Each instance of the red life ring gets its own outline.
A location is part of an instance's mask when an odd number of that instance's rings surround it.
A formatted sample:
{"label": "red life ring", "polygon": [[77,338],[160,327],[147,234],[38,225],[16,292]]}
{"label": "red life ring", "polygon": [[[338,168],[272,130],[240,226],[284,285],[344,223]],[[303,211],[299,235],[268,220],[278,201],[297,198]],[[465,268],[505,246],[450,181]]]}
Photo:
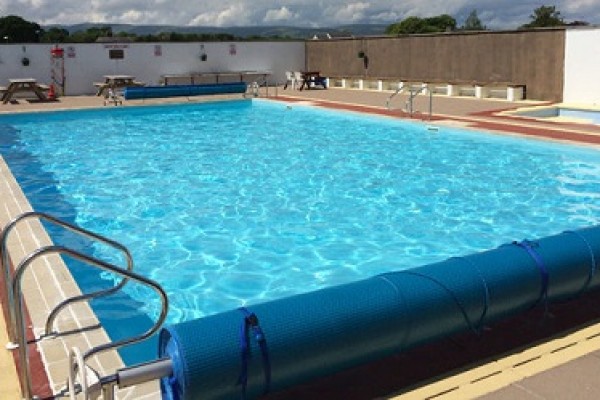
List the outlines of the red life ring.
{"label": "red life ring", "polygon": [[63,48],[55,47],[51,49],[51,56],[55,58],[62,58],[64,54],[64,50]]}

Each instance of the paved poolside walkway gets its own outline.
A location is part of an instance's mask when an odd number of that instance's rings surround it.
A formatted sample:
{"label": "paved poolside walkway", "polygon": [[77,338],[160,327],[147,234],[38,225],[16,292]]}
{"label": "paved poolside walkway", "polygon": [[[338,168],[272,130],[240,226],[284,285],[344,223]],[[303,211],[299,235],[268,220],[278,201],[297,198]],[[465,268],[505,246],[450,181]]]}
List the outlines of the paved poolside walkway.
{"label": "paved poolside walkway", "polygon": [[[5,350],[1,350],[3,351],[0,357],[0,371],[3,371],[0,375],[0,399],[5,399],[9,400],[14,399],[20,399],[20,390],[17,385],[18,379],[16,369],[11,355]],[[6,328],[6,324],[4,320],[4,316],[0,309],[0,343],[4,345],[9,342]]]}
{"label": "paved poolside walkway", "polygon": [[[433,124],[446,124],[515,134],[533,136],[555,140],[563,140],[579,143],[600,144],[600,126],[580,123],[568,122],[543,121],[512,116],[500,115],[502,111],[548,104],[548,102],[532,101],[509,102],[504,100],[480,99],[462,97],[432,96],[432,118],[429,120],[429,97],[421,95],[415,97],[413,119],[418,120],[429,121]],[[388,111],[386,104],[390,94],[385,92],[334,89],[324,90],[280,90],[276,93],[283,99],[287,98],[296,101],[310,101],[317,105],[363,112],[369,112],[403,118],[412,118],[403,109],[408,98],[407,94],[401,94],[393,98]]]}
{"label": "paved poolside walkway", "polygon": [[[455,399],[482,398],[488,400],[529,399],[600,399],[600,384],[596,376],[600,367],[600,295],[595,292],[577,301],[552,307],[552,317],[544,316],[537,310],[494,326],[479,339],[459,334],[436,345],[424,346],[374,364],[356,369],[320,382],[312,383],[269,398],[274,399],[336,398],[357,399],[394,397],[394,393],[401,399]],[[488,129],[506,134],[530,135],[555,140],[564,140],[591,145],[600,145],[600,127],[586,124],[541,122],[497,115],[497,111],[542,103],[529,101],[514,103],[497,100],[483,100],[434,96],[432,123]],[[408,117],[400,109],[406,101],[406,96],[400,95],[393,99],[390,111],[385,106],[389,93],[337,89],[300,91],[277,88],[279,99],[290,102],[307,101],[320,106],[399,117]],[[30,102],[23,100],[0,106],[0,113],[95,107],[103,107],[102,99],[95,96],[68,96],[53,102]],[[0,382],[0,399],[19,398],[15,377],[3,374],[10,371],[12,360],[2,351],[0,361],[3,372]],[[415,102],[415,118],[428,119],[428,98],[420,95]],[[164,103],[165,99],[145,101],[126,101],[125,105]],[[170,102],[214,100],[210,98],[177,98],[165,100]],[[365,385],[365,374],[370,384]]]}

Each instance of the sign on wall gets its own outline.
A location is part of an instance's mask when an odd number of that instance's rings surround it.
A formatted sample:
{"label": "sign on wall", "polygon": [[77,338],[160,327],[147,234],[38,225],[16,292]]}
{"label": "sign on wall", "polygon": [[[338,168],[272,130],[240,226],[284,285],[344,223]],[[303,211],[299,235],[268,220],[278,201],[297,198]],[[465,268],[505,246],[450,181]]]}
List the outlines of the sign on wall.
{"label": "sign on wall", "polygon": [[124,50],[122,49],[109,49],[109,58],[112,59],[124,59]]}

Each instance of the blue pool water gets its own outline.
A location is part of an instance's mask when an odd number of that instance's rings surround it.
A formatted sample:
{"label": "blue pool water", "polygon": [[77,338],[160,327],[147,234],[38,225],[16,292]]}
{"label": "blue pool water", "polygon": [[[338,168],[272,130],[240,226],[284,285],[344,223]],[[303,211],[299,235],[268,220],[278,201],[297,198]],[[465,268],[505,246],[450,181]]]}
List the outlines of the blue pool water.
{"label": "blue pool water", "polygon": [[515,111],[515,115],[538,118],[550,118],[563,117],[578,120],[592,124],[600,125],[600,111],[588,110],[563,107],[540,107],[536,109],[520,110]]}
{"label": "blue pool water", "polygon": [[[170,324],[242,306],[364,278],[386,271],[403,269],[495,247],[512,240],[539,237],[600,222],[600,152],[594,149],[445,128],[433,132],[419,124],[266,101],[246,100],[221,103],[115,108],[95,110],[0,116],[0,150],[36,210],[46,211],[125,244],[133,253],[136,271],[159,282],[167,291],[171,304],[168,320]],[[140,331],[159,313],[153,294],[129,283],[115,305],[100,299],[93,304],[113,338]],[[72,272],[85,291],[112,284],[115,278],[71,263]],[[122,264],[118,256],[95,244],[81,243],[61,232],[52,231],[55,241],[84,246],[98,256]],[[123,352],[129,363],[152,356],[150,351]]]}

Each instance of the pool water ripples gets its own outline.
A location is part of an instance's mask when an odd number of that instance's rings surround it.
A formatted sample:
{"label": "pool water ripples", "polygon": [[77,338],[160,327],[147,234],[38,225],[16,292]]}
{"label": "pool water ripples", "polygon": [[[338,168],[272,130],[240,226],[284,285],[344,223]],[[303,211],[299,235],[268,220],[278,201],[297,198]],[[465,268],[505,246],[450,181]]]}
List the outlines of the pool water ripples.
{"label": "pool water ripples", "polygon": [[[494,247],[512,240],[543,236],[600,222],[600,154],[597,150],[447,128],[431,133],[423,125],[286,104],[257,100],[219,103],[143,107],[42,115],[1,116],[0,123],[18,128],[20,141],[2,151],[35,208],[75,220],[77,224],[121,242],[132,250],[137,271],[158,281],[166,290],[172,303],[168,322],[177,322],[253,303],[356,280],[391,270],[403,269]],[[152,316],[158,312],[149,294],[131,284],[125,289]],[[16,156],[24,152],[36,160],[40,171],[34,170]],[[63,208],[43,195],[46,190],[56,190]],[[96,252],[110,258],[110,251],[95,247]],[[40,172],[46,181],[37,181]]]}

